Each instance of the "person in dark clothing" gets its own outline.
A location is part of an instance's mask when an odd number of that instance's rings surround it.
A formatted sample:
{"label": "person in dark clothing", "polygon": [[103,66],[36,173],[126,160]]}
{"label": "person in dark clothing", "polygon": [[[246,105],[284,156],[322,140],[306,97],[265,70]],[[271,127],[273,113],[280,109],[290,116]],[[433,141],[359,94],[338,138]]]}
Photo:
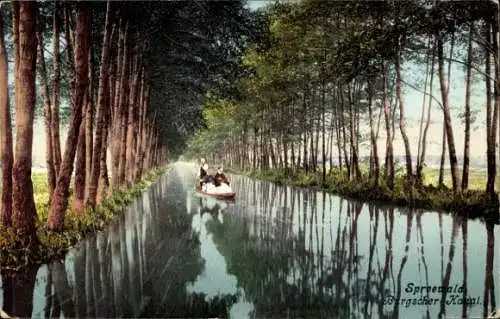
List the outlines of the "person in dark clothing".
{"label": "person in dark clothing", "polygon": [[200,186],[202,186],[208,174],[208,164],[206,163],[204,158],[202,158],[201,161],[201,163],[199,171]]}
{"label": "person in dark clothing", "polygon": [[207,174],[207,176],[206,174],[202,180],[203,184],[208,183],[214,183],[215,185],[215,180],[213,175],[211,175]]}
{"label": "person in dark clothing", "polygon": [[218,186],[222,183],[224,183],[228,185],[229,187],[229,182],[227,178],[223,172],[221,167],[218,167],[217,172],[214,177],[217,183],[216,186]]}

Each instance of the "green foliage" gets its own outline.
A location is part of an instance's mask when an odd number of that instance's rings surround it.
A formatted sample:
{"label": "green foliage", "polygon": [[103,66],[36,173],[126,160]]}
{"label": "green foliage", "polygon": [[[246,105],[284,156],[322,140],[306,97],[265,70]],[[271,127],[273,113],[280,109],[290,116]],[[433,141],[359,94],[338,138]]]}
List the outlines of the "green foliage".
{"label": "green foliage", "polygon": [[231,143],[230,137],[225,134],[229,131],[233,131],[236,135],[238,132],[234,118],[236,115],[236,105],[230,100],[211,98],[207,100],[206,105],[203,111],[203,118],[207,126],[208,127],[197,132],[188,140],[185,156],[189,158],[197,158],[201,154],[207,154],[217,152],[218,150]]}
{"label": "green foliage", "polygon": [[235,84],[237,79],[243,76],[245,69],[239,62],[241,53],[249,42],[256,36],[258,21],[246,7],[244,1],[209,1],[203,2],[172,1],[168,2],[154,2],[135,4],[131,14],[137,21],[142,34],[146,35],[151,44],[145,55],[145,61],[151,76],[151,95],[150,112],[156,114],[160,138],[167,143],[170,153],[176,155],[182,150],[187,138],[203,126],[202,108],[207,98],[207,92],[214,96],[224,98],[235,95]]}
{"label": "green foliage", "polygon": [[[156,178],[166,172],[167,168],[159,168],[151,171],[145,179],[133,185],[116,190],[113,194],[102,201],[95,210],[88,209],[83,216],[78,216],[69,207],[64,220],[64,228],[62,232],[52,232],[45,228],[49,208],[48,203],[48,190],[46,174],[36,173],[32,175],[35,193],[35,201],[37,209],[37,237],[38,241],[26,242],[26,236],[22,236],[9,229],[0,229],[0,268],[15,271],[36,264],[46,263],[58,258],[62,258],[69,249],[85,237],[103,229],[116,215],[121,213],[131,202],[153,183]],[[73,200],[70,195],[69,202]]]}

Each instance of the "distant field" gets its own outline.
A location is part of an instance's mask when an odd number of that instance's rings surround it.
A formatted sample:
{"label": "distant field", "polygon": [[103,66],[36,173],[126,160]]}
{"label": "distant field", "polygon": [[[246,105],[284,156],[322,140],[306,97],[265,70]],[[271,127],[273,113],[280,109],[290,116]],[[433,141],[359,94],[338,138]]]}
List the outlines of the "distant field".
{"label": "distant field", "polygon": [[[487,174],[486,170],[475,170],[471,169],[469,172],[469,189],[474,190],[484,190],[486,186]],[[433,185],[437,186],[439,179],[439,168],[430,167],[426,167],[423,171],[424,177],[424,185]],[[448,166],[444,171],[444,182],[447,187],[452,188],[451,174]],[[495,190],[500,193],[500,168],[498,168],[495,183]],[[368,168],[365,164],[361,164],[360,167],[362,171],[367,172]],[[459,174],[460,180],[462,176],[462,171],[460,167]],[[327,165],[327,170],[329,169],[330,165]],[[321,170],[321,166],[317,169]]]}
{"label": "distant field", "polygon": [[[469,189],[474,190],[484,190],[486,186],[487,176],[487,172],[482,170],[471,170],[469,173]],[[430,185],[428,184],[438,185],[439,177],[439,169],[435,168],[425,168],[423,172],[424,176],[424,184]],[[447,187],[452,187],[451,174],[449,169],[445,169],[444,176],[444,182]],[[497,171],[497,174],[495,182],[495,188],[498,192],[500,189],[500,172]],[[460,169],[460,179],[462,175],[462,173]]]}

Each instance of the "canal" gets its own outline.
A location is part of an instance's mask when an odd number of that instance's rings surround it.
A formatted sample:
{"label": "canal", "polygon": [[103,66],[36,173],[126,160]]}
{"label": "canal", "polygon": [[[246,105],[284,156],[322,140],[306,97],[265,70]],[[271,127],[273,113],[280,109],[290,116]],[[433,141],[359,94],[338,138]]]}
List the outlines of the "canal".
{"label": "canal", "polygon": [[193,192],[195,168],[188,164],[177,163],[104,231],[81,242],[68,253],[64,260],[36,268],[23,275],[11,276],[1,275],[0,307],[8,313],[20,317],[207,317],[262,318],[277,317],[340,318],[398,317],[402,318],[481,317],[498,307],[500,279],[498,268],[499,226],[430,211],[397,208],[353,201],[317,191],[287,187],[239,176],[231,176],[232,186],[238,196],[234,203],[221,202],[200,196]]}

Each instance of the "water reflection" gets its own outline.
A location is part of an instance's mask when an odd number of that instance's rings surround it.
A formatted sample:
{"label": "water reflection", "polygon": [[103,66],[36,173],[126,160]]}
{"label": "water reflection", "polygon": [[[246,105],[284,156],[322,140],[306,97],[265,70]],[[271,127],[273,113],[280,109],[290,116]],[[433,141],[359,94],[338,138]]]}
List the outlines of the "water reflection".
{"label": "water reflection", "polygon": [[346,200],[320,192],[284,187],[243,177],[232,176],[232,185],[238,197],[235,203],[227,203],[200,196],[192,191],[194,168],[178,165],[104,231],[78,245],[61,261],[16,275],[1,274],[1,308],[10,314],[22,317],[218,317],[249,318],[276,317],[392,317],[396,318],[483,317],[497,306],[499,291],[494,272],[498,267],[498,226],[420,210],[401,210]]}
{"label": "water reflection", "polygon": [[419,210],[402,210],[345,200],[320,192],[289,188],[241,177],[233,177],[233,186],[243,194],[238,197],[238,207],[229,210],[222,224],[211,223],[210,228],[216,242],[230,267],[229,272],[237,277],[247,296],[255,305],[254,317],[269,317],[281,315],[363,317],[484,317],[497,307],[498,289],[495,285],[494,269],[498,269],[498,257],[494,254],[498,243],[498,226],[458,217]]}

